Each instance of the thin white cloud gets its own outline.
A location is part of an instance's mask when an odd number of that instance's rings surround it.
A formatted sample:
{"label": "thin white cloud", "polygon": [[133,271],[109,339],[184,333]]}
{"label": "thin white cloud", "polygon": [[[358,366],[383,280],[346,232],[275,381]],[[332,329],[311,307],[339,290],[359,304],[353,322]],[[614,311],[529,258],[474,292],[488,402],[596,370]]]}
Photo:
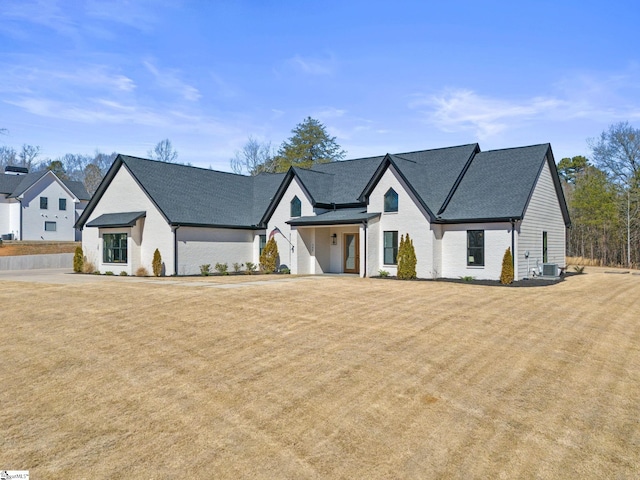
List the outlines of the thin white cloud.
{"label": "thin white cloud", "polygon": [[167,70],[161,71],[150,61],[147,60],[142,63],[155,78],[158,85],[162,88],[176,93],[181,96],[186,100],[193,102],[198,101],[202,96],[198,89],[186,83],[179,78],[179,72],[176,70]]}
{"label": "thin white cloud", "polygon": [[480,95],[471,90],[463,89],[450,89],[441,93],[415,99],[410,104],[411,108],[423,110],[431,123],[446,132],[453,132],[463,130],[473,130],[479,139],[483,139],[499,134],[517,122],[521,122],[545,115],[554,110],[567,107],[564,101],[552,98],[537,97],[520,101],[512,101]]}
{"label": "thin white cloud", "polygon": [[483,140],[500,135],[505,132],[538,122],[563,122],[581,119],[595,119],[609,121],[640,118],[640,105],[630,105],[618,96],[620,86],[609,80],[599,81],[594,78],[583,78],[581,82],[573,81],[574,88],[560,88],[559,84],[554,95],[536,96],[516,99],[482,95],[470,89],[445,89],[438,93],[430,95],[417,94],[409,103],[409,107],[424,114],[428,122],[442,131],[450,133],[472,131],[478,139]]}
{"label": "thin white cloud", "polygon": [[326,59],[328,60],[313,58],[306,58],[299,55],[296,55],[287,61],[297,70],[309,75],[330,75],[334,73],[335,68],[333,58]]}
{"label": "thin white cloud", "polygon": [[347,112],[347,110],[333,107],[328,107],[321,110],[314,112],[312,116],[318,118],[322,120],[327,119],[331,119],[343,117]]}

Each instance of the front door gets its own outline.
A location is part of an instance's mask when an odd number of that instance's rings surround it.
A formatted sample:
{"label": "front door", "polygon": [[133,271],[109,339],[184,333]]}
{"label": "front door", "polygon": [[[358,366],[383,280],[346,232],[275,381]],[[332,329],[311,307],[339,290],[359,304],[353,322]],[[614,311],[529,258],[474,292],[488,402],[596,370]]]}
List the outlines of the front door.
{"label": "front door", "polygon": [[360,261],[359,250],[359,236],[358,232],[353,234],[344,234],[344,273],[359,273],[359,265]]}

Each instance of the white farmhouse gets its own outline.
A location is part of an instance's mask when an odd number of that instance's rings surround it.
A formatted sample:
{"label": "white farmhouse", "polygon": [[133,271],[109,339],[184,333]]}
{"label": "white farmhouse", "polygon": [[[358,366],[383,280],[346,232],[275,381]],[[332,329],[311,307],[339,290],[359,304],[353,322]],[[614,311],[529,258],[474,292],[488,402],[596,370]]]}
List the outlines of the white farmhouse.
{"label": "white farmhouse", "polygon": [[79,241],[81,232],[74,227],[89,200],[90,196],[81,182],[62,180],[51,170],[29,173],[24,167],[5,167],[5,174],[0,176],[0,233],[3,239],[28,240]]}
{"label": "white farmhouse", "polygon": [[371,277],[386,269],[393,276],[397,270],[397,252],[401,235],[409,233],[416,249],[418,277],[427,278],[470,276],[480,279],[499,279],[505,249],[512,248],[516,279],[525,278],[544,263],[565,267],[565,237],[570,223],[550,144],[482,152],[477,144],[374,157],[317,165],[309,169],[292,168],[285,174],[266,174],[250,177],[119,155],[76,225],[83,230],[83,251],[103,271],[134,273],[140,265],[149,269],[156,247],[162,253],[166,274],[197,274],[201,264],[259,262],[259,254],[269,236],[276,238],[281,263],[297,274],[350,273]]}

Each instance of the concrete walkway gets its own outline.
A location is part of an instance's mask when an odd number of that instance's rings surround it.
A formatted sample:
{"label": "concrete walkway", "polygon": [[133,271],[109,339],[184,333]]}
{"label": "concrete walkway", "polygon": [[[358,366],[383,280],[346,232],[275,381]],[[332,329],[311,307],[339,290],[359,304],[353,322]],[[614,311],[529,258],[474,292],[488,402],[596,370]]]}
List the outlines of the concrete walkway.
{"label": "concrete walkway", "polygon": [[199,287],[228,289],[267,285],[277,283],[283,283],[305,281],[315,281],[329,278],[321,275],[313,276],[294,276],[286,275],[252,276],[250,280],[245,280],[241,277],[236,276],[222,277],[165,277],[159,278],[137,277],[130,276],[126,277],[98,275],[76,274],[70,269],[44,269],[0,271],[0,281],[14,281],[34,283],[83,285],[81,284],[94,284],[104,282],[141,283],[164,286]]}

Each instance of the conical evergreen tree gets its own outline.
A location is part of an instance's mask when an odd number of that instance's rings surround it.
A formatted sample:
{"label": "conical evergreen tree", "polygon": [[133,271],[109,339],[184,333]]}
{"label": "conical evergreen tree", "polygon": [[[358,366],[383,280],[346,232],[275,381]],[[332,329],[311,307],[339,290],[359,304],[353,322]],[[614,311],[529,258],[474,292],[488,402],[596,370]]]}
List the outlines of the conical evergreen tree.
{"label": "conical evergreen tree", "polygon": [[510,247],[508,247],[503,257],[501,274],[500,281],[503,284],[511,284],[514,280],[514,275],[513,260],[511,252]]}

